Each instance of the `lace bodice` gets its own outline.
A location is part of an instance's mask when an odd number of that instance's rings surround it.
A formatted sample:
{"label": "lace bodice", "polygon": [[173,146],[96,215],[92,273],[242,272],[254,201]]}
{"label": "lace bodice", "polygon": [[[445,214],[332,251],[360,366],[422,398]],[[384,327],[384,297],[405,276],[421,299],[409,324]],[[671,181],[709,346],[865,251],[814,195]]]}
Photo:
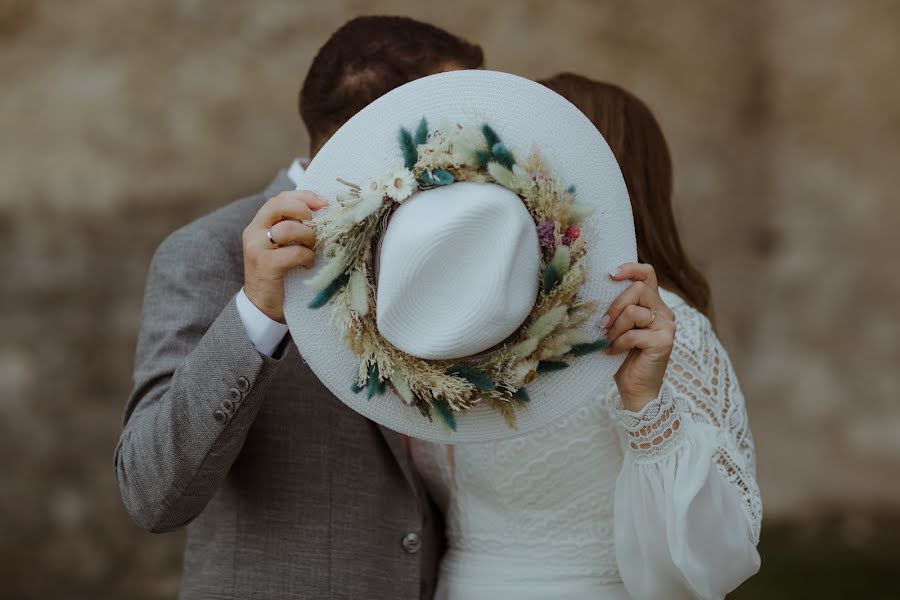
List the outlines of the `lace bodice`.
{"label": "lace bodice", "polygon": [[528,435],[497,443],[454,446],[451,452],[446,446],[416,441],[412,444],[414,461],[445,515],[448,542],[454,550],[474,554],[550,562],[570,575],[595,576],[608,581],[618,581],[612,531],[613,490],[621,461],[621,452],[613,423],[606,415],[603,406],[598,402],[583,407],[553,425]]}
{"label": "lace bodice", "polygon": [[[492,443],[449,446],[412,440],[413,461],[446,517],[448,548],[442,567],[441,578],[538,583],[545,580],[591,582],[599,586],[624,581],[632,598],[654,593],[641,581],[647,574],[631,576],[631,564],[647,564],[652,557],[642,556],[642,543],[676,547],[686,540],[671,540],[680,518],[688,522],[702,510],[705,519],[723,518],[727,521],[713,524],[726,531],[725,548],[716,542],[700,544],[719,554],[733,546],[752,562],[759,533],[761,503],[755,479],[754,449],[742,395],[727,355],[713,332],[708,320],[673,294],[662,290],[663,298],[675,312],[678,331],[661,395],[637,414],[623,408],[614,384],[602,395],[552,425],[528,435]],[[669,593],[666,597],[718,597],[693,573],[681,572],[687,594]],[[716,497],[709,501],[725,502],[728,510],[707,510],[697,503],[701,490],[685,491],[700,482]],[[674,551],[659,566],[660,574],[679,561]],[[662,520],[657,531],[647,530],[657,516]],[[638,556],[622,556],[635,545]],[[694,552],[697,540],[688,540]]]}

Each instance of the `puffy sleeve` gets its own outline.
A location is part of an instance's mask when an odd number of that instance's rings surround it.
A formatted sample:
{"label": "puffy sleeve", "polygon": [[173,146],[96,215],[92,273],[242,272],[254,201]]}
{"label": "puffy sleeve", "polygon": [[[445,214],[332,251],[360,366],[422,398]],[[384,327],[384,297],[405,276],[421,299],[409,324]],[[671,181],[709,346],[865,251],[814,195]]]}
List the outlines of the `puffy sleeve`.
{"label": "puffy sleeve", "polygon": [[624,456],[615,491],[614,524],[617,563],[626,589],[635,600],[695,598],[719,600],[759,570],[760,558],[757,550],[762,510],[761,500],[755,477],[755,452],[743,398],[729,358],[705,316],[683,304],[675,309],[678,331],[667,374],[659,396],[639,412],[625,410],[617,393],[611,409],[619,424]]}

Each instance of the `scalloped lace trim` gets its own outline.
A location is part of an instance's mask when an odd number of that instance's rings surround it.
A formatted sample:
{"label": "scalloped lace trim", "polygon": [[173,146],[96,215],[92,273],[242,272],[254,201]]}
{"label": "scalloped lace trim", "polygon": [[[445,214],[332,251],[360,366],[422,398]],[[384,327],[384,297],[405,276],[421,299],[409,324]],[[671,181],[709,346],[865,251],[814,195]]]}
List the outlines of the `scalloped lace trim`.
{"label": "scalloped lace trim", "polygon": [[627,443],[630,449],[642,463],[671,455],[681,444],[682,436],[678,435],[682,424],[682,413],[668,387],[664,382],[658,397],[643,407],[640,412],[633,412],[623,408],[619,395],[615,394],[614,404],[618,419],[627,434]]}

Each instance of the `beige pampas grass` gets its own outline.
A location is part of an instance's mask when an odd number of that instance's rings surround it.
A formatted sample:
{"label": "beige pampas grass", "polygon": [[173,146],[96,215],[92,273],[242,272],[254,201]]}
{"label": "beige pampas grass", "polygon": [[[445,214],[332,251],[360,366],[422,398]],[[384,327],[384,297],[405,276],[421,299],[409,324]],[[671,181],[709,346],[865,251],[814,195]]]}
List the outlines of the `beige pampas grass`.
{"label": "beige pampas grass", "polygon": [[348,284],[348,290],[351,308],[358,316],[365,316],[369,311],[369,286],[365,276],[361,270],[354,270],[350,277]]}
{"label": "beige pampas grass", "polygon": [[397,392],[403,400],[408,406],[414,405],[416,401],[405,376],[399,369],[395,368],[392,373],[390,378]]}
{"label": "beige pampas grass", "polygon": [[537,337],[530,337],[514,345],[510,350],[510,354],[518,358],[525,358],[532,354],[537,349],[540,339]]}
{"label": "beige pampas grass", "polygon": [[551,309],[533,322],[526,331],[526,337],[540,339],[545,337],[553,331],[566,314],[568,307],[561,305]]}
{"label": "beige pampas grass", "polygon": [[515,177],[511,170],[507,168],[495,161],[490,161],[487,166],[488,173],[493,177],[496,182],[506,188],[514,191],[516,190]]}
{"label": "beige pampas grass", "polygon": [[346,252],[343,247],[338,247],[335,251],[334,256],[313,276],[305,281],[304,283],[316,290],[320,290],[326,287],[346,270],[347,265]]}

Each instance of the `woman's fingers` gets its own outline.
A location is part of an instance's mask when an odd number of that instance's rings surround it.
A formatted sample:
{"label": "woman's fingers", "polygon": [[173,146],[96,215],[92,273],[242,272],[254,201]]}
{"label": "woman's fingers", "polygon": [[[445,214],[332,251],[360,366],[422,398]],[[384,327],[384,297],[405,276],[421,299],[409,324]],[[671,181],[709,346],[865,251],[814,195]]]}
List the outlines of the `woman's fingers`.
{"label": "woman's fingers", "polygon": [[[271,226],[271,234],[272,240],[280,246],[297,245],[302,245],[314,250],[316,239],[315,232],[313,228],[299,221],[289,219],[278,222]],[[266,236],[265,243],[271,245],[271,243]]]}
{"label": "woman's fingers", "polygon": [[629,351],[636,348],[648,352],[658,351],[660,355],[668,356],[672,349],[673,342],[672,337],[667,331],[660,329],[632,329],[627,331],[614,340],[611,344],[605,351],[609,354],[618,354]]}
{"label": "woman's fingers", "polygon": [[616,280],[631,280],[633,283],[615,299],[600,322],[602,328],[609,330],[612,324],[616,322],[623,310],[630,305],[638,305],[648,309],[654,309],[674,321],[674,313],[663,301],[660,296],[656,274],[652,266],[648,264],[638,263],[625,263],[610,273],[610,277]]}
{"label": "woman's fingers", "polygon": [[662,302],[659,296],[655,271],[651,265],[639,263],[624,263],[609,273],[611,278],[618,281],[632,280],[632,284],[615,299],[600,322],[600,326],[607,329],[617,320],[622,311],[629,305],[637,304],[646,308],[653,308]]}
{"label": "woman's fingers", "polygon": [[654,269],[652,265],[641,263],[624,263],[610,272],[610,277],[618,281],[626,280],[639,281],[643,281],[649,286],[655,289],[658,285]]}
{"label": "woman's fingers", "polygon": [[658,318],[654,319],[651,310],[642,306],[635,304],[630,304],[624,308],[619,316],[608,328],[606,332],[606,339],[611,342],[627,331],[636,328],[644,328],[651,325],[651,320],[653,320],[655,325]]}
{"label": "woman's fingers", "polygon": [[254,223],[258,228],[265,229],[285,219],[291,219],[305,221],[312,219],[312,212],[327,206],[328,202],[311,191],[296,190],[282,192],[267,201],[257,213],[254,219]]}
{"label": "woman's fingers", "polygon": [[647,284],[641,281],[635,281],[612,302],[603,318],[601,318],[600,325],[602,328],[609,329],[612,323],[616,322],[623,311],[627,306],[634,305],[638,305],[647,308],[655,307],[654,296],[658,299],[658,293],[648,287]]}

